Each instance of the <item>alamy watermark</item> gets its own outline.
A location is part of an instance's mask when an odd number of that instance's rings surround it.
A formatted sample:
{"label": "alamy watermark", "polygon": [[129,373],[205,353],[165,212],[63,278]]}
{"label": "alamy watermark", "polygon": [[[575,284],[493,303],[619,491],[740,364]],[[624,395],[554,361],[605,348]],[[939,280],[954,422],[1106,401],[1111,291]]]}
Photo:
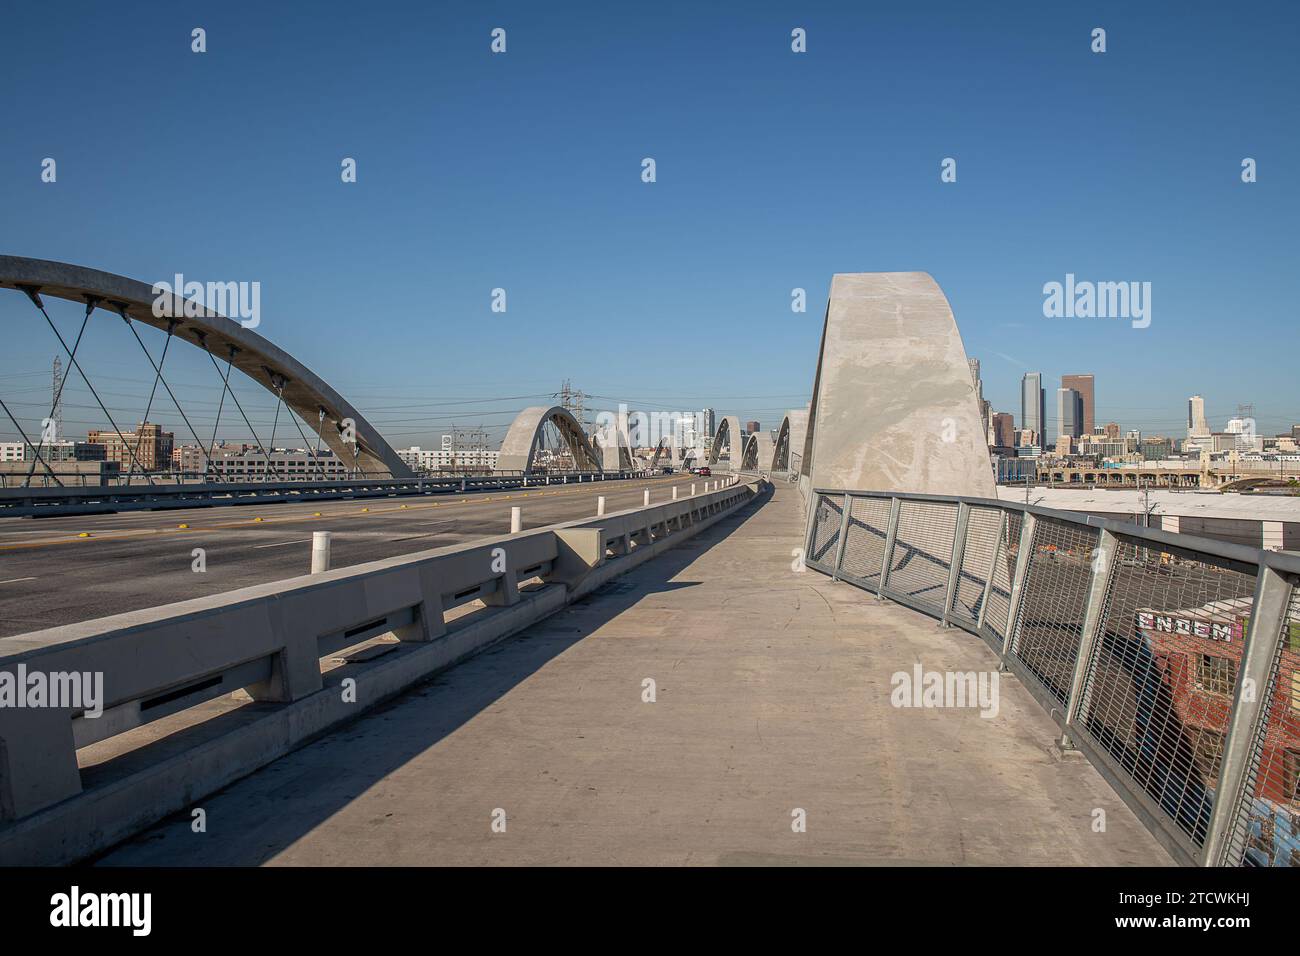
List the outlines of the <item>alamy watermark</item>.
{"label": "alamy watermark", "polygon": [[256,328],[260,323],[260,282],[208,282],[186,281],[183,275],[178,273],[171,284],[165,281],[154,282],[152,289],[155,296],[152,308],[154,316],[160,318],[198,318],[210,312],[238,321],[246,329]]}
{"label": "alamy watermark", "polygon": [[1042,290],[1044,296],[1043,313],[1046,318],[1105,318],[1130,319],[1133,328],[1147,328],[1151,321],[1151,281],[1106,282],[1076,281],[1074,273],[1067,273],[1064,283],[1053,281],[1045,283]]}
{"label": "alamy watermark", "polygon": [[45,708],[82,710],[86,718],[97,718],[103,715],[103,672],[29,671],[25,663],[19,663],[13,672],[0,670],[0,708]]}
{"label": "alamy watermark", "polygon": [[999,676],[997,672],[952,672],[925,671],[920,663],[916,663],[911,673],[904,671],[895,672],[891,678],[891,705],[901,708],[979,708],[981,718],[995,718],[999,710]]}

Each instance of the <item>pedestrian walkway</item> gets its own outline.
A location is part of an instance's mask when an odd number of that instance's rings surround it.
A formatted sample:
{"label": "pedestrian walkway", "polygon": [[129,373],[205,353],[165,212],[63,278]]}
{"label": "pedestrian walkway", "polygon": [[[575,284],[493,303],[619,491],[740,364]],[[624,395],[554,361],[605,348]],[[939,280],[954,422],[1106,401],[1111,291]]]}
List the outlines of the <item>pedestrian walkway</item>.
{"label": "pedestrian walkway", "polygon": [[148,865],[305,864],[317,865],[570,864],[1169,865],[1171,860],[1087,762],[1055,753],[1056,726],[1013,678],[1002,677],[996,716],[982,717],[978,709],[894,707],[891,678],[900,671],[993,672],[997,661],[978,639],[822,575],[794,570],[803,528],[798,491],[786,486],[507,642],[203,801],[207,832],[194,834],[188,811],[108,854],[105,863]]}

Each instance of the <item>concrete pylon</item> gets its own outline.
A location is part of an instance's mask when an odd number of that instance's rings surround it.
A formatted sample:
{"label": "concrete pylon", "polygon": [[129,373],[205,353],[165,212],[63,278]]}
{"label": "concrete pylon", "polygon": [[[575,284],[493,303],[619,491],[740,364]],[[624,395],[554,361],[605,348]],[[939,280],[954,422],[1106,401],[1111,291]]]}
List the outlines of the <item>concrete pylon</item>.
{"label": "concrete pylon", "polygon": [[709,452],[708,465],[716,465],[724,448],[728,451],[731,471],[740,470],[745,439],[738,416],[731,415],[722,417]]}
{"label": "concrete pylon", "polygon": [[808,407],[801,409],[788,411],[778,431],[777,438],[773,448],[772,460],[769,467],[772,472],[791,472],[798,475],[802,466],[809,413]]}
{"label": "concrete pylon", "polygon": [[833,277],[815,379],[802,470],[812,488],[910,492],[995,498],[996,492],[981,416],[961,337],[947,299],[930,274],[915,272],[838,274]]}

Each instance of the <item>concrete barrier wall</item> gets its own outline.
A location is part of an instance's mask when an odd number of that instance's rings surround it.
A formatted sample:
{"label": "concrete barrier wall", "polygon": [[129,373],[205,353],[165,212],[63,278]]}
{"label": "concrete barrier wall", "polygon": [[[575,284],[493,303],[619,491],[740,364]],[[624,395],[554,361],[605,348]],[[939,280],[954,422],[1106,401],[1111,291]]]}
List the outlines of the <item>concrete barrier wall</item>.
{"label": "concrete barrier wall", "polygon": [[495,475],[397,479],[365,479],[322,481],[225,482],[154,485],[148,484],[77,486],[40,486],[0,488],[0,517],[59,516],[214,506],[475,492],[500,489],[648,477],[643,471],[573,473],[552,475]]}
{"label": "concrete barrier wall", "polygon": [[[104,714],[94,719],[76,707],[0,707],[0,864],[64,864],[95,853],[288,752],[293,748],[464,658],[528,626],[729,514],[752,499],[761,485],[756,480],[688,498],[284,581],[0,640],[0,673],[102,673]],[[231,695],[255,705],[249,718],[152,761],[127,750],[128,773],[97,773],[90,784],[76,751],[159,720],[221,702],[229,720]],[[391,639],[382,656],[340,670],[322,669],[322,659],[381,635]],[[458,616],[455,610],[478,600],[485,606]],[[342,681],[355,681],[349,701]]]}

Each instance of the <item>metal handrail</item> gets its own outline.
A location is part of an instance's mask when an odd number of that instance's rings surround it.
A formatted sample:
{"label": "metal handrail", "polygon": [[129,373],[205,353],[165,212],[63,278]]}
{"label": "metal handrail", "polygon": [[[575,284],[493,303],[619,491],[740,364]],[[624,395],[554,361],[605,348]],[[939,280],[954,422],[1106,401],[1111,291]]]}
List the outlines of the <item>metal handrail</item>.
{"label": "metal handrail", "polygon": [[[1081,751],[1176,860],[1188,865],[1237,865],[1247,860],[1247,835],[1261,798],[1253,793],[1261,778],[1265,736],[1274,709],[1281,713],[1284,733],[1296,734],[1297,719],[1282,707],[1283,639],[1300,628],[1300,554],[1270,551],[1196,535],[1170,532],[1115,519],[990,498],[817,488],[810,503],[805,548],[806,566],[982,637],[999,658],[1001,669],[1016,675],[1062,729],[1061,747]],[[1223,727],[1223,753],[1213,783],[1193,765],[1183,766],[1149,713],[1133,728],[1140,757],[1183,788],[1172,793],[1132,774],[1133,749],[1109,726],[1087,720],[1090,694],[1123,694],[1125,686],[1114,681],[1115,651],[1130,653],[1150,637],[1106,629],[1109,612],[1141,599],[1141,592],[1127,591],[1123,603],[1116,603],[1120,548],[1126,544],[1142,553],[1161,553],[1256,580],[1249,606],[1248,618],[1240,607],[1237,621],[1248,620],[1236,663],[1231,709]],[[1077,577],[1070,596],[1052,587],[1061,581],[1051,562],[1034,557],[1055,552],[1043,532],[1073,534],[1078,543],[1076,574],[1087,575],[1086,588]],[[999,514],[991,551],[971,554],[988,569],[967,571],[968,521],[976,510]],[[866,578],[844,567],[849,537],[855,527],[869,531]],[[998,575],[1008,614],[999,634],[987,619],[987,603]],[[1208,704],[1200,702],[1191,729],[1218,732]],[[880,500],[871,523],[852,519],[854,501]],[[1300,835],[1294,823],[1285,844],[1270,843],[1269,858],[1289,846],[1292,860],[1300,851]],[[962,584],[973,584],[980,590],[978,609],[958,606]],[[932,536],[938,528],[943,551],[920,544],[913,536],[923,528]],[[910,519],[904,504],[943,505],[943,509]],[[1143,673],[1145,684],[1128,686],[1129,693],[1155,694],[1152,672]],[[1009,518],[1020,515],[1019,542],[1010,540]],[[1034,594],[1036,618],[1025,621],[1026,594]],[[1175,584],[1194,591],[1198,585],[1193,572]],[[1162,705],[1179,719],[1172,697]],[[1015,548],[1014,568],[1001,565]],[[1141,578],[1127,577],[1125,587],[1140,586]],[[1028,625],[1025,649],[1019,640]],[[1067,672],[1049,669],[1064,662]],[[1213,600],[1193,607],[1214,608]]]}

